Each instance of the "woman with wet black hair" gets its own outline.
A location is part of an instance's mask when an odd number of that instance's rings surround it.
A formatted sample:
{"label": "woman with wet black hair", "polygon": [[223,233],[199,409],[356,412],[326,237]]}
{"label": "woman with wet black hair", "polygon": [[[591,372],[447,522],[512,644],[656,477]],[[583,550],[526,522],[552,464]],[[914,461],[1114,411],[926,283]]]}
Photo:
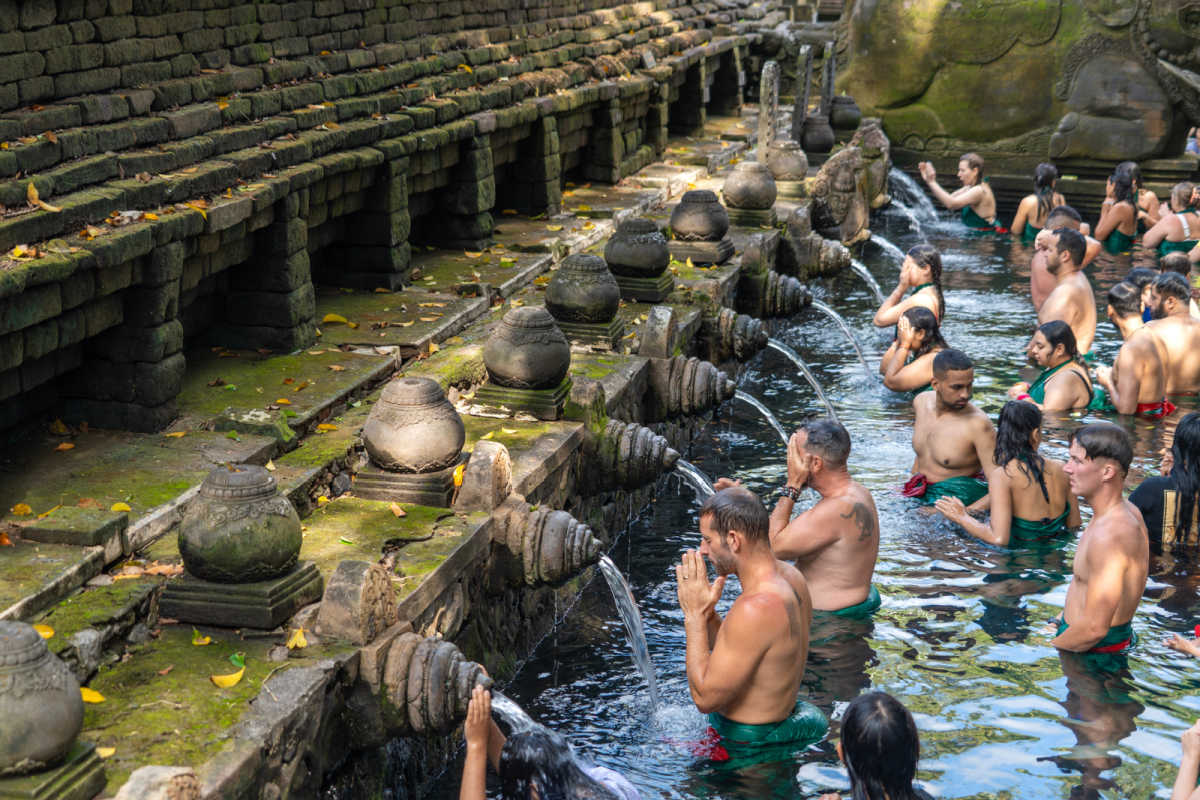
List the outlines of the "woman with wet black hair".
{"label": "woman with wet black hair", "polygon": [[887,388],[897,392],[912,391],[915,395],[931,389],[934,357],[948,346],[941,334],[937,318],[927,307],[915,306],[905,311],[897,324],[897,337],[881,359],[880,370],[884,384]]}
{"label": "woman with wet black hair", "polygon": [[1102,203],[1100,217],[1095,230],[1095,238],[1101,241],[1108,253],[1115,254],[1126,252],[1131,249],[1137,235],[1138,223],[1137,195],[1133,180],[1129,173],[1118,170],[1108,180],[1106,188],[1106,198]]}
{"label": "woman with wet black hair", "polygon": [[1128,498],[1141,512],[1148,531],[1151,547],[1160,552],[1164,546],[1194,546],[1200,544],[1200,443],[1200,412],[1193,412],[1184,416],[1178,423],[1170,450],[1162,465],[1163,475],[1146,478]]}
{"label": "woman with wet black hair", "polygon": [[1040,163],[1035,170],[1034,179],[1034,192],[1021,200],[1009,232],[1021,239],[1022,243],[1028,245],[1033,243],[1045,224],[1052,210],[1065,204],[1064,196],[1056,191],[1056,186],[1059,176],[1057,169],[1052,163]]}
{"label": "woman with wet black hair", "polygon": [[[837,751],[849,774],[851,800],[930,800],[925,792],[913,786],[919,757],[919,737],[913,717],[906,707],[888,693],[873,691],[858,696],[847,707],[843,718]],[[837,793],[821,795],[820,800],[841,800]]]}
{"label": "woman with wet black hair", "polygon": [[[873,324],[878,327],[886,327],[897,324],[904,313],[915,306],[927,308],[939,322],[945,317],[945,300],[942,287],[942,264],[940,252],[930,244],[918,244],[908,251],[901,266],[899,282],[895,290],[886,298],[874,317]],[[911,287],[912,294],[905,296]]]}

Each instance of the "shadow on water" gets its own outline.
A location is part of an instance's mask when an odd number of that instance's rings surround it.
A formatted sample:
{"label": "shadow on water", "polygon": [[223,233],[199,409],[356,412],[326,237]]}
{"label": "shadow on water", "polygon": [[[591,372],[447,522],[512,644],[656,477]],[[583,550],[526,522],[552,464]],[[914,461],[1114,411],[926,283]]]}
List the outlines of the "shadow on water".
{"label": "shadow on water", "polygon": [[[1075,548],[1075,535],[1035,550],[1009,552],[978,542],[938,516],[925,516],[896,491],[912,464],[910,400],[862,377],[860,365],[842,332],[807,315],[776,328],[775,336],[792,342],[836,406],[853,440],[850,471],[873,492],[881,516],[881,542],[875,579],[884,605],[868,622],[816,620],[804,684],[808,699],[832,716],[831,738],[780,762],[727,774],[698,764],[686,744],[700,739],[707,725],[690,700],[685,671],[685,642],[672,569],[683,549],[698,547],[695,492],[675,480],[628,529],[611,552],[639,602],[662,701],[652,711],[645,683],[633,678],[622,626],[604,581],[592,581],[562,625],[547,637],[506,691],[538,721],[567,735],[581,754],[626,774],[646,798],[807,798],[848,788],[832,744],[843,705],[868,687],[892,692],[913,711],[922,739],[921,785],[936,798],[1164,798],[1178,766],[1180,733],[1200,715],[1200,665],[1167,649],[1162,642],[1172,633],[1192,631],[1200,605],[1200,576],[1193,554],[1169,553],[1155,558],[1147,591],[1133,625],[1140,641],[1128,658],[1103,660],[1059,653],[1050,646],[1046,623],[1061,611]],[[1023,349],[1037,321],[1027,298],[1030,250],[1005,238],[972,235],[943,213],[921,222],[925,237],[945,254],[946,340],[976,361],[976,401],[994,417],[1024,366]],[[687,458],[708,476],[736,476],[749,488],[771,498],[785,476],[785,461],[773,436],[747,407],[736,405],[696,440]],[[748,365],[738,387],[763,401],[787,431],[823,409],[800,374],[779,369],[778,359],[757,358]],[[840,310],[854,336],[878,342],[871,320],[878,303],[863,281],[851,275],[813,286],[817,295]],[[1137,441],[1129,487],[1158,470],[1161,449],[1169,440],[1169,426],[1190,407],[1165,424],[1120,419]],[[872,220],[872,229],[902,252],[920,240],[902,213],[889,209]],[[1063,460],[1069,433],[1091,416],[1078,413],[1047,418],[1043,453]],[[1130,256],[1105,256],[1088,269],[1098,298],[1130,268]],[[862,261],[882,286],[894,286],[900,264],[888,249],[864,248]],[[1115,329],[1101,321],[1096,340],[1101,362],[1110,362],[1120,344]],[[448,774],[439,797],[453,798],[459,782],[457,774]],[[727,608],[738,588],[729,585],[720,609]]]}

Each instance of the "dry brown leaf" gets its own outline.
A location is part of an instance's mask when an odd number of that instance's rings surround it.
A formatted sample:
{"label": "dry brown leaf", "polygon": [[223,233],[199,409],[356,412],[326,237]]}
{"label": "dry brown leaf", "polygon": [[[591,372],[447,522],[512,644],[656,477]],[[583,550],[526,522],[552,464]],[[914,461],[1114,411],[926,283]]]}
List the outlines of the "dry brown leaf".
{"label": "dry brown leaf", "polygon": [[331,364],[333,365],[328,365],[328,369],[336,372],[345,371],[346,368],[344,366],[337,364]]}
{"label": "dry brown leaf", "polygon": [[14,546],[7,533],[3,531],[0,531],[0,546]]}
{"label": "dry brown leaf", "polygon": [[63,452],[68,451],[75,448],[75,444],[68,442],[63,442],[54,447],[55,451],[59,452]]}
{"label": "dry brown leaf", "polygon": [[406,517],[406,512],[398,503],[392,502],[389,507],[392,513],[397,517]]}

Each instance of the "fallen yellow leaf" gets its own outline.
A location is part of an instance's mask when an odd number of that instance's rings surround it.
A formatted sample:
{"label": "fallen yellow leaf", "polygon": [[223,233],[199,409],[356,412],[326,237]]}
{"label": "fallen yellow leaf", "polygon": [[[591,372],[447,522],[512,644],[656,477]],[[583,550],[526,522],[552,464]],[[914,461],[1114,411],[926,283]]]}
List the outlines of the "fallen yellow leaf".
{"label": "fallen yellow leaf", "polygon": [[156,214],[148,212],[144,213],[142,219],[150,221],[156,221],[160,218]]}
{"label": "fallen yellow leaf", "polygon": [[326,504],[330,502],[328,497],[324,495],[320,495],[317,499],[318,506]]}
{"label": "fallen yellow leaf", "polygon": [[466,64],[460,64],[458,68],[468,73],[473,73],[473,68]]}
{"label": "fallen yellow leaf", "polygon": [[268,460],[265,466],[265,470],[274,472],[276,469],[273,460]]}
{"label": "fallen yellow leaf", "polygon": [[34,183],[31,180],[27,185],[27,199],[30,204],[37,205],[40,199],[38,191]]}
{"label": "fallen yellow leaf", "polygon": [[281,397],[283,398],[278,398],[275,402],[280,405],[291,405],[291,400],[285,397]]}
{"label": "fallen yellow leaf", "polygon": [[59,509],[62,505],[60,504],[53,507],[48,510],[37,515],[37,519],[43,519],[49,516]]}
{"label": "fallen yellow leaf", "polygon": [[193,628],[192,644],[195,646],[205,646],[211,644],[211,637],[201,635],[197,629]]}
{"label": "fallen yellow leaf", "polygon": [[480,437],[481,440],[490,440],[495,436],[495,431],[489,431],[488,433]]}
{"label": "fallen yellow leaf", "polygon": [[303,628],[296,628],[293,631],[286,644],[288,649],[302,649],[307,647],[307,641],[305,637]]}
{"label": "fallen yellow leaf", "polygon": [[564,230],[562,225],[547,225],[546,228],[549,231],[555,232]]}
{"label": "fallen yellow leaf", "polygon": [[432,322],[436,321],[441,317],[437,316],[423,316],[419,317],[420,321],[425,322]]}
{"label": "fallen yellow leaf", "polygon": [[223,675],[213,675],[209,677],[213,684],[220,688],[229,688],[237,684],[242,678],[245,671],[245,667],[241,667],[237,672]]}
{"label": "fallen yellow leaf", "polygon": [[168,432],[163,435],[170,438],[181,438],[186,435],[186,431],[178,431],[174,432]]}
{"label": "fallen yellow leaf", "polygon": [[501,432],[508,434],[515,434],[518,432],[516,429],[508,428],[501,428]]}
{"label": "fallen yellow leaf", "polygon": [[61,419],[55,419],[49,426],[50,433],[58,435],[67,435],[71,432],[69,429]]}
{"label": "fallen yellow leaf", "polygon": [[323,317],[322,322],[325,323],[347,323],[348,321],[344,316],[334,313],[328,313]]}
{"label": "fallen yellow leaf", "polygon": [[484,254],[481,252],[464,251],[464,256],[474,259],[480,258]]}
{"label": "fallen yellow leaf", "polygon": [[690,257],[688,257],[685,262],[685,266],[690,269],[694,269],[695,265]]}
{"label": "fallen yellow leaf", "polygon": [[75,444],[68,442],[63,442],[54,447],[55,451],[64,452],[75,448]]}
{"label": "fallen yellow leaf", "polygon": [[460,463],[455,469],[453,475],[453,480],[455,488],[461,487],[463,480],[463,476],[465,469],[465,463]]}
{"label": "fallen yellow leaf", "polygon": [[203,219],[207,220],[207,215],[205,210],[201,206],[194,202],[189,202],[184,204],[185,206],[194,210],[201,214]]}
{"label": "fallen yellow leaf", "polygon": [[115,754],[117,748],[111,747],[97,747],[95,751],[98,757],[105,760]]}
{"label": "fallen yellow leaf", "polygon": [[328,369],[336,372],[345,371],[346,368],[344,366],[337,364],[327,365]]}
{"label": "fallen yellow leaf", "polygon": [[5,546],[9,547],[14,546],[11,540],[6,532],[0,530],[0,546]]}
{"label": "fallen yellow leaf", "polygon": [[117,502],[110,507],[110,510],[116,512],[129,512],[133,510],[127,503],[121,502]]}
{"label": "fallen yellow leaf", "polygon": [[398,503],[392,502],[389,507],[394,516],[398,517],[402,517],[406,516],[406,512]]}
{"label": "fallen yellow leaf", "polygon": [[334,431],[338,430],[338,426],[333,424],[327,423],[322,423],[317,425],[317,431]]}
{"label": "fallen yellow leaf", "polygon": [[27,503],[18,503],[10,508],[10,512],[18,516],[24,516],[32,513],[32,509]]}
{"label": "fallen yellow leaf", "polygon": [[103,703],[105,700],[104,696],[98,692],[87,687],[81,687],[80,691],[83,702],[94,704]]}
{"label": "fallen yellow leaf", "polygon": [[63,210],[59,207],[55,206],[40,200],[35,204],[43,210],[53,213],[58,213]]}
{"label": "fallen yellow leaf", "polygon": [[442,302],[423,302],[418,304],[418,306],[424,308],[442,308],[446,306],[446,303]]}
{"label": "fallen yellow leaf", "polygon": [[436,353],[440,349],[438,344],[430,342],[429,346],[429,350],[430,354]]}
{"label": "fallen yellow leaf", "polygon": [[43,639],[50,639],[55,635],[55,631],[53,627],[45,624],[35,624],[33,627]]}

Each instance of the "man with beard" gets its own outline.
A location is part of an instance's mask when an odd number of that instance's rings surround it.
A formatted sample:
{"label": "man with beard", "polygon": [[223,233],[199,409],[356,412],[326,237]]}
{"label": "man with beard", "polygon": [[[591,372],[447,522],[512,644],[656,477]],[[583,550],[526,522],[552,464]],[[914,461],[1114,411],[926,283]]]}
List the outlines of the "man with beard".
{"label": "man with beard", "polygon": [[1191,291],[1187,280],[1176,272],[1161,273],[1154,281],[1150,300],[1153,319],[1145,327],[1157,337],[1163,348],[1166,371],[1166,393],[1171,394],[1192,394],[1200,392],[1200,321],[1190,315],[1189,306]]}
{"label": "man with beard", "polygon": [[[851,478],[847,465],[851,444],[848,431],[837,421],[821,419],[804,424],[789,440],[787,459],[788,479],[770,519],[771,544],[777,558],[794,561],[803,574],[813,597],[814,610],[839,616],[864,617],[880,607],[879,592],[871,583],[879,545],[878,514],[870,492]],[[794,503],[806,486],[813,488],[822,498],[815,506],[791,519]]]}
{"label": "man with beard", "polygon": [[1055,621],[1057,630],[1051,644],[1061,650],[1100,653],[1120,653],[1133,644],[1134,636],[1130,623],[1145,589],[1149,565],[1149,545],[1147,531],[1140,513],[1122,494],[1125,477],[1132,458],[1132,447],[1128,433],[1112,423],[1093,423],[1080,428],[1071,436],[1068,462],[1064,468],[1069,480],[1070,490],[1093,508],[1093,518],[1080,538],[1062,615]]}
{"label": "man with beard", "polygon": [[975,510],[986,508],[987,490],[984,473],[994,467],[995,429],[987,415],[969,402],[973,392],[973,363],[962,351],[947,349],[938,353],[933,362],[932,391],[918,395],[913,402],[915,415],[912,445],[916,455],[912,476],[902,489],[903,496],[919,498],[926,504],[934,504],[940,497],[953,496]]}
{"label": "man with beard", "polygon": [[1155,418],[1165,416],[1173,412],[1176,407],[1166,397],[1166,371],[1162,357],[1165,351],[1157,336],[1147,329],[1141,315],[1141,291],[1133,284],[1123,280],[1108,290],[1106,316],[1119,331],[1124,341],[1111,368],[1099,365],[1096,369],[1097,396],[1092,406],[1114,410],[1121,414],[1136,414]]}
{"label": "man with beard", "polygon": [[[700,753],[715,761],[755,762],[790,753],[824,737],[829,724],[821,711],[807,702],[797,702],[808,651],[813,606],[804,576],[792,565],[777,559],[771,549],[768,512],[756,495],[738,485],[722,489],[706,500],[699,513],[702,542],[699,550],[686,551],[676,568],[678,599],[684,614],[686,638],[686,669],[691,696],[700,712],[707,713],[710,727]],[[729,574],[737,575],[742,591],[723,620],[715,609]],[[718,576],[712,584],[708,582],[704,558],[712,563]]]}
{"label": "man with beard", "polygon": [[1052,232],[1058,228],[1063,227],[1079,231],[1086,236],[1086,252],[1082,263],[1084,267],[1093,260],[1102,248],[1102,243],[1086,235],[1085,225],[1077,211],[1070,206],[1064,205],[1053,208],[1035,242],[1035,252],[1030,265],[1030,283],[1031,297],[1035,311],[1039,311],[1045,300],[1056,286],[1057,281],[1055,275],[1047,268],[1047,257],[1052,247]]}
{"label": "man with beard", "polygon": [[1076,344],[1085,361],[1092,361],[1091,349],[1095,337],[1096,323],[1096,303],[1089,279],[1081,271],[1087,247],[1084,237],[1076,231],[1068,228],[1058,228],[1053,231],[1050,240],[1052,247],[1047,253],[1047,267],[1056,278],[1057,284],[1038,311],[1038,325],[1054,320],[1062,320],[1070,326],[1075,336]]}

